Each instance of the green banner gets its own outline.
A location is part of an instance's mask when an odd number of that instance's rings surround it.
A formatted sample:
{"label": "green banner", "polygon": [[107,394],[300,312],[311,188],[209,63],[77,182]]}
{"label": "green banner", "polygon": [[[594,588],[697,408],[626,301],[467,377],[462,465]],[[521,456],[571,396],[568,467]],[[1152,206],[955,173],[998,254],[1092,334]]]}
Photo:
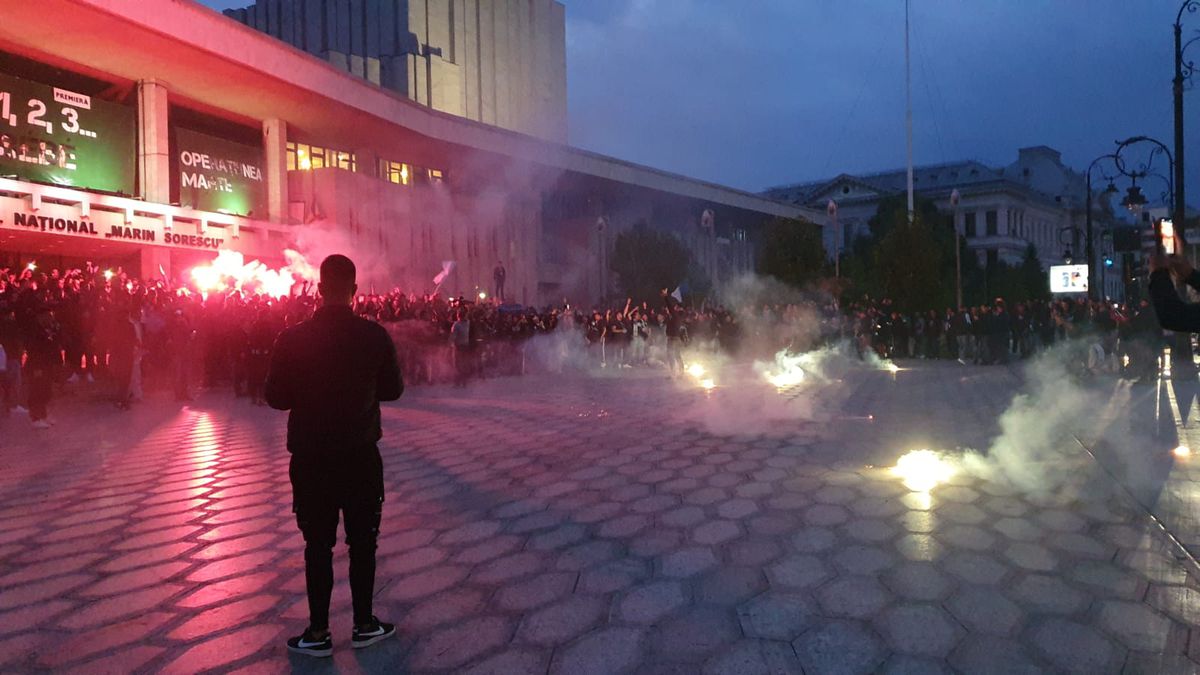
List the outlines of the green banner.
{"label": "green banner", "polygon": [[201,210],[265,218],[266,183],[263,169],[264,157],[262,149],[179,128],[175,130],[175,168],[180,205]]}
{"label": "green banner", "polygon": [[65,186],[133,195],[135,191],[135,149],[136,115],[134,108],[48,85],[0,74],[0,175],[14,175],[22,179]]}

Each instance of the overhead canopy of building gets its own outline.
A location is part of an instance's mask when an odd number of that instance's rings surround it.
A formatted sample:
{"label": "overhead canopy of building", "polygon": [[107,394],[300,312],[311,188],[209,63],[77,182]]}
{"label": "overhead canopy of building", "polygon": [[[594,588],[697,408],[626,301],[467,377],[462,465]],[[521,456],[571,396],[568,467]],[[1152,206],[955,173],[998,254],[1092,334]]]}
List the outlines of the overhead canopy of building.
{"label": "overhead canopy of building", "polygon": [[[258,32],[190,0],[151,3],[144,0],[41,0],[6,4],[0,24],[0,48],[31,59],[84,73],[95,78],[131,86],[139,80],[160,80],[171,92],[172,100],[215,116],[254,126],[286,109],[289,128],[343,147],[369,147],[422,161],[424,155],[438,160],[429,165],[446,165],[447,145],[457,149],[459,162],[472,162],[481,152],[693,198],[740,209],[791,218],[806,217],[808,210],[753,194],[653,169],[433,111],[345,73],[323,61]],[[387,133],[381,137],[381,121],[389,123]]]}

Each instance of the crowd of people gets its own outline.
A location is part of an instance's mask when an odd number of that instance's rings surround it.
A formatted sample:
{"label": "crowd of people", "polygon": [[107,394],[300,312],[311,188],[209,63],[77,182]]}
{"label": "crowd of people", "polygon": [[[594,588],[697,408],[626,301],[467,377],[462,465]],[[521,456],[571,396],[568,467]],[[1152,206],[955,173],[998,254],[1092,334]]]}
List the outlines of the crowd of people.
{"label": "crowd of people", "polygon": [[[890,301],[864,299],[842,308],[831,302],[750,303],[734,308],[705,303],[689,307],[665,290],[654,302],[623,301],[587,310],[566,304],[541,309],[472,298],[393,291],[356,296],[354,311],[385,326],[393,336],[405,380],[415,384],[452,383],[462,386],[474,378],[542,371],[651,368],[681,372],[686,350],[762,356],[785,348],[800,352],[836,340],[848,340],[862,353],[870,350],[885,358],[957,359],[965,363],[992,364],[1023,358],[1068,337],[1088,335],[1087,369],[1113,371],[1120,356],[1141,374],[1154,357],[1154,341],[1162,337],[1146,304],[1132,308],[1079,299],[1009,305],[1001,299],[984,306],[913,313],[896,311]],[[55,390],[80,385],[101,393],[124,410],[151,389],[169,390],[180,400],[189,400],[195,387],[226,388],[256,404],[263,404],[263,386],[275,337],[286,327],[310,317],[319,302],[307,289],[279,298],[236,291],[205,294],[161,280],[138,279],[121,269],[105,271],[90,263],[70,270],[0,269],[1,412],[26,412],[37,429],[54,424],[48,407]]]}
{"label": "crowd of people", "polygon": [[1024,359],[1047,347],[1073,339],[1086,350],[1080,365],[1090,372],[1120,373],[1137,377],[1145,377],[1156,363],[1156,347],[1162,342],[1162,332],[1157,323],[1153,308],[1145,300],[1133,306],[1078,298],[1008,304],[1002,298],[980,306],[912,313],[895,311],[889,302],[866,302],[849,306],[848,315],[859,350],[870,349],[887,358],[951,358],[975,364],[1004,364],[1015,359]]}

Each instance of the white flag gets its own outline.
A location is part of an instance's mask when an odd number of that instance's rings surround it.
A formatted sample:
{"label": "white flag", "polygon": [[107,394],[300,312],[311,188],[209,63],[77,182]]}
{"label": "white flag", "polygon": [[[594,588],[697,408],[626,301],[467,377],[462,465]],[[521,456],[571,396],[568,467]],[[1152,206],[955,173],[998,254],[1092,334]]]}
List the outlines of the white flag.
{"label": "white flag", "polygon": [[442,266],[442,271],[433,278],[433,283],[436,285],[441,285],[453,270],[455,266],[455,261],[443,261]]}

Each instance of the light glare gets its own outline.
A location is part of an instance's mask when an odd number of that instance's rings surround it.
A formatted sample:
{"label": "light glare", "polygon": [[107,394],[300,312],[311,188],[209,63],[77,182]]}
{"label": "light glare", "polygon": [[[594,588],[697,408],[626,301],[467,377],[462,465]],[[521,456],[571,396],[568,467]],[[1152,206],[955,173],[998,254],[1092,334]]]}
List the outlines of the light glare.
{"label": "light glare", "polygon": [[936,453],[928,449],[912,450],[900,457],[891,472],[900,477],[904,485],[913,492],[928,492],[938,485],[947,481],[955,474],[954,468]]}

